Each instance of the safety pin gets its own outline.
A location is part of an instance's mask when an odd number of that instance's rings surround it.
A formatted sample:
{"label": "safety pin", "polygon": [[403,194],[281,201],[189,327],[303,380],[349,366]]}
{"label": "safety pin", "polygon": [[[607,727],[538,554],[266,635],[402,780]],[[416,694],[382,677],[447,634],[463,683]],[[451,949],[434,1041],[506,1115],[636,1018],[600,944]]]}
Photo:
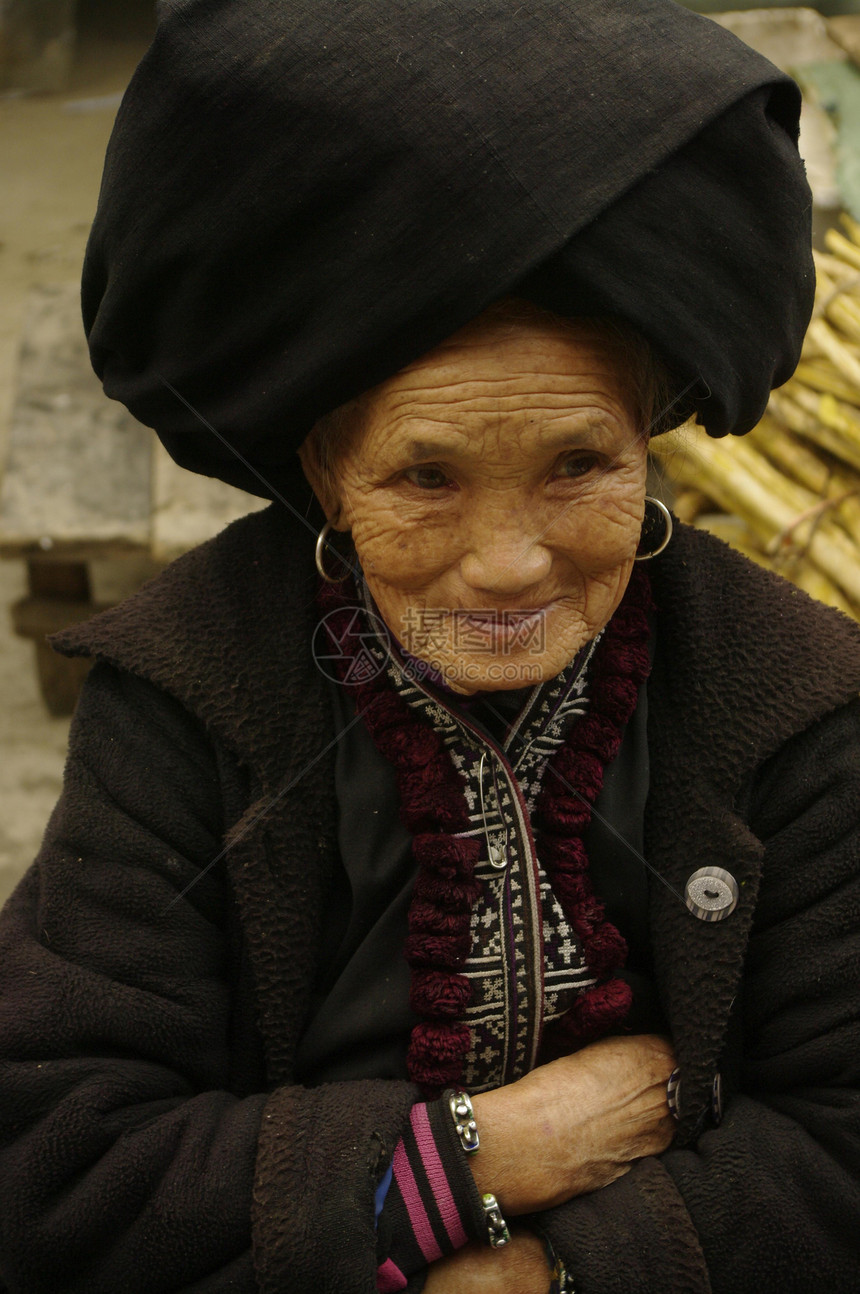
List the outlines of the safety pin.
{"label": "safety pin", "polygon": [[[505,849],[502,850],[491,842],[487,821],[483,782],[484,767],[486,759],[486,752],[482,752],[479,767],[479,784],[480,802],[483,825],[487,847],[489,860],[492,867],[498,870],[503,870],[506,866],[508,861],[507,854],[507,828],[505,824]],[[494,777],[494,787],[497,801],[499,805],[499,798]]]}

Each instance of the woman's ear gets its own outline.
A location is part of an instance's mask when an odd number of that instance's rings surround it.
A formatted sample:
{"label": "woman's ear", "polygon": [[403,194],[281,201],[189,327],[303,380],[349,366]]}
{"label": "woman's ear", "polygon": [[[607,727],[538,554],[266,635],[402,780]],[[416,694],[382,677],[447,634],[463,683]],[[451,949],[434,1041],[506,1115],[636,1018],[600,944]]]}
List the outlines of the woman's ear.
{"label": "woman's ear", "polygon": [[340,531],[349,531],[349,525],[343,518],[343,507],[339,495],[335,474],[328,465],[322,462],[316,438],[311,434],[298,449],[298,454],[304,474],[333,529]]}

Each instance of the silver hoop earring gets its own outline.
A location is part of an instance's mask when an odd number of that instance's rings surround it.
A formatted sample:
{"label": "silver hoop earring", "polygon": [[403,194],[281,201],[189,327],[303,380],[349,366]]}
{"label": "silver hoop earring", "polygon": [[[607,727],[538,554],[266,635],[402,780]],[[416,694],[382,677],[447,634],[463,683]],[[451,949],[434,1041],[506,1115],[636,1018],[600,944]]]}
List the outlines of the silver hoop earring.
{"label": "silver hoop earring", "polygon": [[348,578],[349,572],[348,565],[345,574],[338,577],[331,577],[325,569],[323,557],[325,548],[328,542],[328,537],[334,527],[327,521],[317,536],[315,551],[315,565],[320,576],[326,583],[337,584]]}
{"label": "silver hoop earring", "polygon": [[664,551],[671,539],[673,531],[673,523],[670,511],[662,501],[651,496],[645,496],[645,515],[643,520],[640,541],[634,561],[650,560]]}

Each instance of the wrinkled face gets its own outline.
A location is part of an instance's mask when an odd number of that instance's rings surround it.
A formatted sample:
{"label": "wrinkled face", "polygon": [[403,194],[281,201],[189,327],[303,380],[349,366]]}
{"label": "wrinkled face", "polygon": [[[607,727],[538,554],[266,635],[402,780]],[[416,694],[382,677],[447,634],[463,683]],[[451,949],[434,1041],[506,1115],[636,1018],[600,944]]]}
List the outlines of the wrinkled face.
{"label": "wrinkled face", "polygon": [[584,326],[573,332],[551,322],[502,322],[480,318],[369,393],[363,422],[335,464],[334,495],[323,500],[339,529],[349,529],[372,596],[390,631],[409,652],[434,665],[453,689],[465,693],[521,687],[550,679],[605,625],[618,606],[630,576],[644,511],[646,452],[619,350]]}

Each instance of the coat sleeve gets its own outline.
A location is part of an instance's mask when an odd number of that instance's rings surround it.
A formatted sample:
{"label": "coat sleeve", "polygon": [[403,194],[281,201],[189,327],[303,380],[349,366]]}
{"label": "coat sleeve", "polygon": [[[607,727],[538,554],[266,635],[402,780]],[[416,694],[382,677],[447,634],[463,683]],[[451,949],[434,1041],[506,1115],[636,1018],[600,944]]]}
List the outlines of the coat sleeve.
{"label": "coat sleeve", "polygon": [[[195,719],[155,687],[98,663],[87,680],[73,725],[63,795],[51,818],[40,854],[0,915],[0,1282],[13,1294],[203,1294],[376,1289],[372,1190],[416,1094],[408,1084],[336,1084],[320,1096],[294,1087],[268,1092],[236,989],[241,976],[231,926],[236,914],[223,867],[208,865],[222,853],[224,761]],[[280,1269],[285,1231],[306,1269]],[[255,1181],[266,1198],[252,1229]],[[268,1160],[261,1175],[257,1154],[265,1128]]]}
{"label": "coat sleeve", "polygon": [[579,1294],[806,1294],[815,1288],[846,1294],[860,1290],[860,704],[851,702],[787,744],[762,770],[750,795],[749,825],[765,846],[762,882],[738,1006],[743,1024],[738,1088],[720,1125],[703,1133],[694,1145],[640,1161],[618,1182],[536,1218],[568,1262]]}

